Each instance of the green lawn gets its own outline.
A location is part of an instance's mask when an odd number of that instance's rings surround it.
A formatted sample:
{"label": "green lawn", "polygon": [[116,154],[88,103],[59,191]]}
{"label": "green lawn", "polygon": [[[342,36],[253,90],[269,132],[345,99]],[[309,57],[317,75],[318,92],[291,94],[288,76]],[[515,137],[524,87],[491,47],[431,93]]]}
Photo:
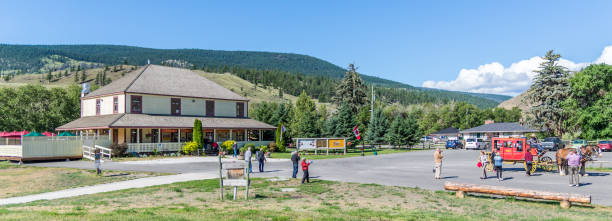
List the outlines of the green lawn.
{"label": "green lawn", "polygon": [[77,187],[134,179],[159,175],[155,173],[135,172],[127,172],[107,171],[101,176],[96,175],[95,170],[87,170],[67,168],[51,168],[27,166],[19,166],[5,161],[0,163],[0,198],[13,197],[53,191]]}
{"label": "green lawn", "polygon": [[[41,201],[0,207],[0,220],[608,220],[612,215],[612,208],[599,206],[574,206],[569,209],[562,209],[557,202],[537,202],[510,198],[500,199],[489,197],[469,196],[465,198],[456,198],[453,193],[441,191],[431,191],[415,188],[323,181],[314,179],[312,183],[300,185],[297,179],[274,182],[262,179],[253,179],[250,194],[251,200],[243,200],[244,189],[239,190],[240,199],[236,201],[228,200],[231,196],[230,187],[224,190],[226,201],[219,200],[218,179],[212,179],[171,184],[137,189],[133,189],[48,201]],[[282,191],[293,187],[295,191]]]}
{"label": "green lawn", "polygon": [[612,168],[607,167],[609,168],[603,167],[605,168],[595,167],[587,167],[586,170],[587,171],[605,172],[612,172]]}
{"label": "green lawn", "polygon": [[[317,160],[318,159],[332,159],[337,158],[356,157],[361,156],[361,151],[358,149],[348,149],[346,155],[343,154],[343,150],[331,150],[328,156],[325,151],[320,151],[316,156],[313,151],[305,152],[301,152],[301,158],[306,157],[309,159]],[[377,154],[386,154],[403,153],[412,151],[423,150],[419,148],[413,148],[409,149],[377,149]],[[291,151],[296,149],[292,149],[287,152],[281,153],[272,153],[271,158],[285,159],[289,159],[291,156]],[[364,150],[364,156],[374,155],[374,150],[368,148]]]}

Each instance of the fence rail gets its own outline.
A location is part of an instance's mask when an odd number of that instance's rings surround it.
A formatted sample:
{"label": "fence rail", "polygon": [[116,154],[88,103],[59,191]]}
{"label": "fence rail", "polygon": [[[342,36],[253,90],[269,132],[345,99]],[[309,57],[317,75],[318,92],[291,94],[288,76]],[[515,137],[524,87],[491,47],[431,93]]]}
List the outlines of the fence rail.
{"label": "fence rail", "polygon": [[184,143],[129,143],[128,146],[126,153],[142,153],[163,152],[177,152],[181,150]]}

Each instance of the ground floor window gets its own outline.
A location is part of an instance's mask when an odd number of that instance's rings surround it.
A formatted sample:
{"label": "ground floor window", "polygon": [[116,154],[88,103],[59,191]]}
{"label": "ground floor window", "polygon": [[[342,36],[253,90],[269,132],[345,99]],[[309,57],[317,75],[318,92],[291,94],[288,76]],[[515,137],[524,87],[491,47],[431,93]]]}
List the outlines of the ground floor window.
{"label": "ground floor window", "polygon": [[162,129],[162,141],[163,143],[174,142],[178,142],[178,129]]}
{"label": "ground floor window", "polygon": [[232,133],[233,138],[232,139],[236,141],[245,141],[245,130],[233,130]]}
{"label": "ground floor window", "polygon": [[180,134],[181,134],[180,140],[182,141],[180,142],[189,142],[193,140],[193,130],[191,129],[182,129]]}
{"label": "ground floor window", "polygon": [[262,133],[262,140],[265,141],[271,141],[275,140],[275,136],[274,132],[276,131],[270,130],[263,130]]}
{"label": "ground floor window", "polygon": [[260,139],[259,134],[259,130],[248,130],[248,141],[259,141]]}
{"label": "ground floor window", "polygon": [[216,130],[217,136],[217,142],[223,142],[230,139],[230,134],[229,130]]}
{"label": "ground floor window", "polygon": [[141,130],[139,135],[139,130],[137,129],[131,129],[130,132],[130,143],[142,143],[143,135],[142,137],[142,132]]}

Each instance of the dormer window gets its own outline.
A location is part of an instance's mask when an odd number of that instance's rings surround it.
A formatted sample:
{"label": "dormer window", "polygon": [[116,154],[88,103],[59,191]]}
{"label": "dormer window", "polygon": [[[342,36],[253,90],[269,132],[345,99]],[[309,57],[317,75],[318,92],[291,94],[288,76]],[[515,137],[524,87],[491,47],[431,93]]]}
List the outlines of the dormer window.
{"label": "dormer window", "polygon": [[130,108],[131,113],[142,113],[142,96],[131,95],[131,110]]}

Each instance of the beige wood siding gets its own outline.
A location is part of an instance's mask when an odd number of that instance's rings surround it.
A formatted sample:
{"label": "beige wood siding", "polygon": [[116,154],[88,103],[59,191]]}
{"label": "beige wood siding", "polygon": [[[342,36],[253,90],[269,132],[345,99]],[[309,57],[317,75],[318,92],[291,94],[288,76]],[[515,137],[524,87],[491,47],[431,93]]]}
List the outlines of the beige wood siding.
{"label": "beige wood siding", "polygon": [[206,100],[202,99],[190,98],[182,98],[181,101],[181,113],[182,115],[195,116],[205,116],[206,112],[205,103]]}
{"label": "beige wood siding", "polygon": [[160,96],[150,95],[143,95],[142,98],[142,103],[143,107],[142,112],[144,114],[155,114],[170,115],[170,99],[171,97]]}
{"label": "beige wood siding", "polygon": [[113,114],[113,97],[117,96],[119,101],[118,113],[123,113],[124,111],[125,99],[125,95],[110,95],[112,96],[107,96],[103,97],[87,99],[82,101],[82,116],[92,116],[96,115],[96,100],[100,98],[101,102],[100,115],[104,115]]}
{"label": "beige wood siding", "polygon": [[217,100],[216,102],[215,100],[215,116],[224,117],[236,117],[236,102],[230,101],[221,101]]}

